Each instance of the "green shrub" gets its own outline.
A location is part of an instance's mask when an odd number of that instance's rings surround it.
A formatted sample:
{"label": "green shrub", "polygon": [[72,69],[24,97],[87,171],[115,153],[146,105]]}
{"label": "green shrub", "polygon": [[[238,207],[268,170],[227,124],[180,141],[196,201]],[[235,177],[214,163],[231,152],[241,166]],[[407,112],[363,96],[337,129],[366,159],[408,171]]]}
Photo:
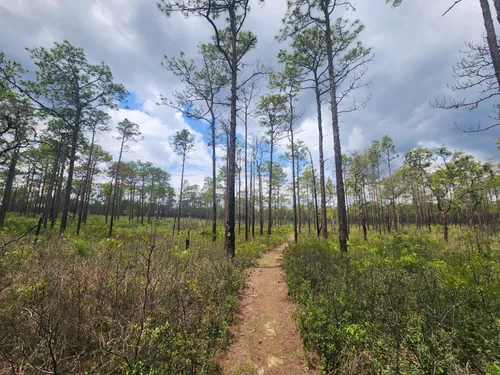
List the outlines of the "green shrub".
{"label": "green shrub", "polygon": [[499,360],[500,346],[500,253],[497,236],[493,239],[482,233],[470,230],[458,233],[448,246],[432,234],[410,233],[376,236],[365,243],[356,233],[352,236],[348,255],[341,254],[334,243],[310,238],[286,250],[285,265],[291,293],[299,305],[297,319],[306,347],[320,355],[324,374],[394,374],[485,374],[494,373]]}

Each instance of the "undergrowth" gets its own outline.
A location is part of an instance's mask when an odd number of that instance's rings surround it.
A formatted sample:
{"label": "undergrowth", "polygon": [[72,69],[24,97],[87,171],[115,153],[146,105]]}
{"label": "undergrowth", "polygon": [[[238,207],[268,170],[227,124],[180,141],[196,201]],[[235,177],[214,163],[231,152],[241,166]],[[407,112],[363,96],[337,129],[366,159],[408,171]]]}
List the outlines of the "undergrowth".
{"label": "undergrowth", "polygon": [[472,230],[454,231],[451,243],[445,244],[438,235],[414,231],[389,235],[375,236],[365,243],[358,232],[352,235],[348,254],[341,254],[336,244],[330,241],[308,238],[286,250],[285,261],[288,282],[292,296],[298,303],[297,320],[306,348],[319,356],[321,370],[326,374],[500,374],[500,236],[491,237],[484,233]]}
{"label": "undergrowth", "polygon": [[[72,235],[70,230],[61,238],[55,230],[43,232],[37,245],[33,245],[33,236],[28,236],[9,246],[0,260],[0,374],[151,374],[216,374],[219,368],[213,359],[215,351],[228,343],[228,326],[238,305],[238,290],[244,286],[244,269],[253,263],[262,252],[284,241],[289,231],[277,230],[270,238],[259,236],[247,243],[238,241],[235,261],[230,261],[224,254],[221,241],[211,242],[211,236],[204,233],[203,225],[193,220],[190,224],[190,250],[185,249],[186,230],[172,237],[171,222],[160,222],[147,227],[117,225],[115,238],[105,238],[106,229],[101,218],[90,218],[84,233],[79,237]],[[4,239],[30,227],[31,222],[17,218],[10,221],[0,237]]]}

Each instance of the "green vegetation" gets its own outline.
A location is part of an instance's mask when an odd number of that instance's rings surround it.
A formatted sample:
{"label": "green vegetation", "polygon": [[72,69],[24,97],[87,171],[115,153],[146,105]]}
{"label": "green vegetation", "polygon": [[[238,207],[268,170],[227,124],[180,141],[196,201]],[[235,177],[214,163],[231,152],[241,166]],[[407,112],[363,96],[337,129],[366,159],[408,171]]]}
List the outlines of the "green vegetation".
{"label": "green vegetation", "polygon": [[[479,157],[478,142],[469,153],[441,146],[437,148],[414,147],[441,142],[426,132],[432,121],[417,108],[406,122],[390,110],[385,119],[344,116],[365,107],[371,79],[366,75],[375,51],[363,44],[367,32],[362,22],[352,17],[355,3],[329,0],[287,0],[277,40],[282,43],[276,65],[269,67],[254,59],[258,35],[248,27],[250,9],[263,0],[158,0],[149,2],[167,17],[200,18],[211,31],[203,29],[197,55],[166,56],[163,65],[174,80],[165,86],[129,71],[146,84],[127,89],[115,80],[110,66],[66,40],[28,50],[30,71],[0,51],[0,374],[213,374],[219,371],[214,354],[228,343],[228,326],[238,305],[238,292],[244,285],[244,271],[267,249],[283,242],[293,229],[294,245],[286,251],[285,263],[291,294],[298,304],[297,318],[305,343],[325,374],[500,374],[500,163]],[[435,100],[434,108],[472,110],[490,106],[489,114],[482,110],[456,127],[468,133],[500,127],[500,49],[488,0],[480,0],[487,44],[468,44],[463,58],[453,69],[458,82],[451,86],[452,97]],[[374,131],[381,138],[369,144],[355,132],[369,123],[379,129],[402,120],[404,132],[412,123],[423,138],[396,137],[412,149],[399,149],[390,136]],[[175,123],[148,108],[154,102],[174,108],[181,117]],[[151,161],[129,156],[129,145],[142,139],[142,131],[149,139],[136,150]],[[120,152],[98,139],[112,130]],[[164,123],[166,138],[156,139],[152,131]],[[203,150],[210,146],[210,178],[206,169]],[[317,119],[317,138],[312,144],[310,131],[312,120]],[[500,0],[494,0],[494,9],[500,22]],[[454,94],[462,91],[473,97],[464,101]],[[128,101],[137,102],[138,108],[129,109]],[[385,0],[396,7],[402,0]],[[305,92],[314,96],[314,109]],[[347,146],[341,133],[350,133]],[[326,136],[334,143],[326,150]],[[445,14],[463,1],[456,0]],[[156,95],[165,88],[176,90]]]}
{"label": "green vegetation", "polygon": [[[225,257],[221,243],[212,241],[211,230],[204,222],[194,220],[184,226],[190,229],[190,250],[185,250],[186,230],[171,238],[173,220],[161,220],[150,226],[135,228],[123,220],[116,221],[115,238],[106,238],[107,230],[103,217],[90,216],[86,226],[78,238],[70,229],[62,239],[55,230],[44,232],[35,247],[31,234],[0,250],[5,254],[0,257],[0,373],[40,374],[42,370],[60,374],[81,373],[108,374],[113,373],[136,374],[201,374],[214,373],[217,366],[213,359],[215,351],[228,343],[228,325],[238,304],[237,292],[244,286],[244,270],[266,249],[284,241],[290,230],[276,229],[270,238],[265,236],[243,243],[238,243],[234,262]],[[36,219],[8,217],[8,226],[0,231],[0,245],[6,239],[36,224]],[[68,222],[68,229],[76,224],[76,219]]]}
{"label": "green vegetation", "polygon": [[436,231],[431,234],[410,227],[397,234],[372,235],[368,242],[363,241],[361,232],[352,232],[348,256],[340,252],[336,243],[309,238],[287,249],[285,259],[287,278],[293,298],[298,304],[297,320],[306,348],[317,353],[321,361],[321,367],[326,374],[500,374],[500,235],[490,236],[486,233],[470,229],[462,230],[455,228],[450,231],[450,240],[447,244]]}

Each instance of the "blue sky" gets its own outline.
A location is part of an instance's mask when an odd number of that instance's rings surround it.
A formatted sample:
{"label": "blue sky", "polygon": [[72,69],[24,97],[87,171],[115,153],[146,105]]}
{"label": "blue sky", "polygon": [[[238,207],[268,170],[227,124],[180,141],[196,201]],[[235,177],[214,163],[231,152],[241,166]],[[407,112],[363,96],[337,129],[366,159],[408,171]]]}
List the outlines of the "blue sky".
{"label": "blue sky", "polygon": [[129,91],[128,95],[124,102],[123,102],[119,104],[119,108],[123,109],[138,110],[144,111],[146,113],[148,112],[143,110],[143,102],[140,101],[136,93],[132,91]]}

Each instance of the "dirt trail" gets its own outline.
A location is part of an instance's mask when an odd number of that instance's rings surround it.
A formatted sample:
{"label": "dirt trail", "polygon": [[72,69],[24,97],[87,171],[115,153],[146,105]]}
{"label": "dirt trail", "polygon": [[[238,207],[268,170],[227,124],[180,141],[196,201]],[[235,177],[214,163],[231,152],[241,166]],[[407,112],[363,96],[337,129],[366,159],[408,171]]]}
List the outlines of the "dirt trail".
{"label": "dirt trail", "polygon": [[247,288],[243,291],[238,323],[234,328],[235,340],[228,349],[226,357],[222,362],[224,375],[297,375],[316,374],[308,368],[306,358],[302,348],[302,341],[292,316],[294,305],[288,296],[288,290],[284,277],[284,272],[281,266],[282,260],[282,252],[288,243],[284,243],[262,257],[259,262],[257,267],[249,270],[247,276]]}

